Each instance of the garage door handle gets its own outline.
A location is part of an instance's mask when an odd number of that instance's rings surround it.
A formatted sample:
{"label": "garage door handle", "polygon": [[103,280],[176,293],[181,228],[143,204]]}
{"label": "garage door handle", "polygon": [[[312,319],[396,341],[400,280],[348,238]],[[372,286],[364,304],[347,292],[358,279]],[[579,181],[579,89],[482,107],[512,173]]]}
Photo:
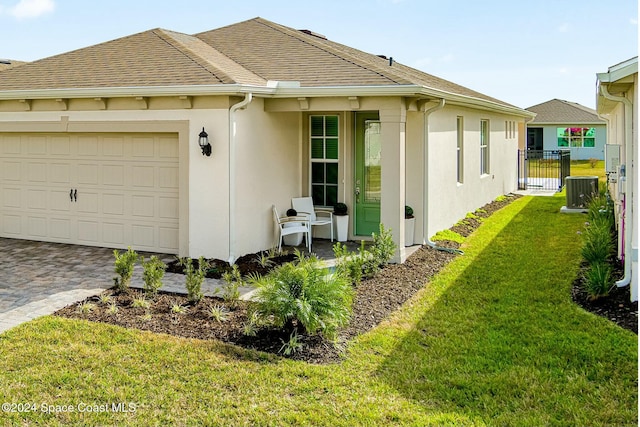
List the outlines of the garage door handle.
{"label": "garage door handle", "polygon": [[71,189],[70,192],[70,201],[73,202],[73,189]]}
{"label": "garage door handle", "polygon": [[77,189],[75,189],[74,192],[73,196],[74,198],[74,202],[77,202]]}

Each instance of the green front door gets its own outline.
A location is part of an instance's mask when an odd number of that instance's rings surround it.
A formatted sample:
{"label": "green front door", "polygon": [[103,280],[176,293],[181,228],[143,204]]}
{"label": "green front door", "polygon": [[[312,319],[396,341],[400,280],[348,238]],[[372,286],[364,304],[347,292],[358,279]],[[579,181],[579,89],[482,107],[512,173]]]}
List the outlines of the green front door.
{"label": "green front door", "polygon": [[355,180],[354,184],[355,192],[355,235],[368,236],[379,231],[380,217],[381,183],[381,142],[380,124],[378,112],[372,113],[355,113],[356,130],[355,135]]}

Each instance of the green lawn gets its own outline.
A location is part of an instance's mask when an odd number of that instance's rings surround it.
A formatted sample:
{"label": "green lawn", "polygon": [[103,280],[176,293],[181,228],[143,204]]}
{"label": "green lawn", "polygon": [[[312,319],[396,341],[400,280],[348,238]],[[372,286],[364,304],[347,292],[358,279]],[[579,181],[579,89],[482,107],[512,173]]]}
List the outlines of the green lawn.
{"label": "green lawn", "polygon": [[[294,362],[213,342],[182,339],[87,322],[49,317],[38,319],[0,335],[0,395],[2,402],[34,403],[37,411],[0,414],[0,420],[7,424],[87,425],[106,424],[130,425],[373,426],[401,425],[520,426],[637,426],[637,336],[575,306],[570,299],[571,283],[578,271],[579,259],[576,232],[583,227],[583,216],[558,214],[563,197],[524,197],[490,217],[464,244],[465,255],[457,258],[390,319],[349,346],[344,363],[325,366]],[[135,412],[71,412],[42,413],[42,405],[108,405],[121,402],[135,404]]]}
{"label": "green lawn", "polygon": [[571,176],[598,176],[600,181],[606,181],[605,166],[603,160],[598,161],[595,165],[595,167],[592,167],[589,161],[583,160],[576,160],[571,162]]}

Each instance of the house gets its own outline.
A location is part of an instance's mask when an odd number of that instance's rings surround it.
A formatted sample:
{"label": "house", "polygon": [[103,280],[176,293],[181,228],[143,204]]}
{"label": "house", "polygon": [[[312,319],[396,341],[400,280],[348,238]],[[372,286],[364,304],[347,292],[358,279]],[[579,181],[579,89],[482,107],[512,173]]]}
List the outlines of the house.
{"label": "house", "polygon": [[[158,28],[1,71],[0,92],[0,236],[144,250],[235,260],[240,256],[273,246],[275,229],[270,206],[275,204],[281,212],[290,207],[292,197],[312,195],[316,205],[332,207],[339,200],[349,206],[349,238],[366,238],[382,224],[391,229],[398,248],[395,261],[405,260],[405,244],[424,243],[437,231],[449,227],[468,212],[517,187],[516,156],[519,138],[523,140],[524,122],[534,115],[523,109],[409,67],[387,57],[370,54],[339,44],[309,30],[297,30],[258,18],[191,36]],[[417,219],[413,242],[404,242],[404,205],[412,206]],[[211,146],[210,156],[198,143],[204,133]]]}
{"label": "house", "polygon": [[618,255],[624,263],[624,277],[616,283],[620,286],[631,285],[631,301],[638,301],[638,183],[638,114],[637,110],[638,100],[638,57],[633,58],[612,66],[605,72],[597,73],[597,112],[608,120],[608,136],[607,157],[605,166],[609,175],[608,184],[610,193],[615,202],[617,216],[616,221],[618,228]]}
{"label": "house", "polygon": [[593,158],[600,160],[604,160],[604,147],[606,143],[606,122],[598,116],[596,111],[577,103],[556,99],[529,107],[525,110],[535,113],[536,117],[527,123],[527,150],[559,150],[566,149],[570,150],[571,160],[587,160]]}

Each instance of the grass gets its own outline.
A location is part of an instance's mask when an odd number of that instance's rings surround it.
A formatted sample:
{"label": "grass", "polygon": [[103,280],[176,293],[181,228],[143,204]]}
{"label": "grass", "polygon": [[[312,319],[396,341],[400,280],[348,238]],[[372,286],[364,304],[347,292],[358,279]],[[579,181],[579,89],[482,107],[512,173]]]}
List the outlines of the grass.
{"label": "grass", "polygon": [[457,258],[389,319],[348,346],[346,360],[339,365],[320,366],[295,362],[214,342],[192,340],[49,316],[41,318],[0,334],[0,399],[5,402],[59,405],[134,403],[135,412],[45,412],[3,413],[3,421],[8,424],[85,425],[221,425],[284,426],[321,425],[344,426],[375,425],[473,426],[498,425],[520,426],[637,425],[637,336],[579,308],[570,301],[571,282],[578,272],[580,256],[575,233],[582,228],[583,217],[558,214],[563,197],[522,198],[494,214],[462,245],[466,255]]}
{"label": "grass", "polygon": [[589,161],[585,160],[576,160],[571,162],[571,176],[598,176],[600,182],[601,181],[606,182],[605,166],[603,160],[599,160],[596,164],[596,166],[592,168]]}

